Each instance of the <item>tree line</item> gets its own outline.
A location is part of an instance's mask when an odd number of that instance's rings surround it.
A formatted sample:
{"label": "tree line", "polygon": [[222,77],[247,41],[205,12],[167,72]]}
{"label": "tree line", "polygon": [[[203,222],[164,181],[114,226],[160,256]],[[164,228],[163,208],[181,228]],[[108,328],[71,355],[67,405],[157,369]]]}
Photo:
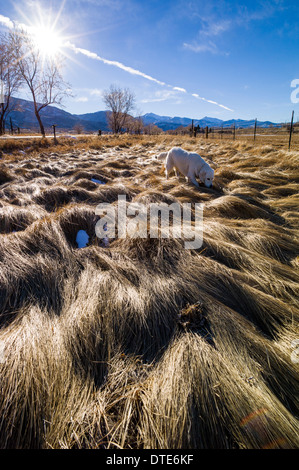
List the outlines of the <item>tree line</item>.
{"label": "tree line", "polygon": [[145,125],[141,116],[133,117],[131,113],[135,108],[136,100],[135,94],[127,88],[123,89],[115,85],[111,85],[109,90],[105,90],[103,94],[103,100],[107,109],[107,120],[108,126],[113,133],[116,134],[127,132],[133,134],[158,134],[163,131],[154,124]]}

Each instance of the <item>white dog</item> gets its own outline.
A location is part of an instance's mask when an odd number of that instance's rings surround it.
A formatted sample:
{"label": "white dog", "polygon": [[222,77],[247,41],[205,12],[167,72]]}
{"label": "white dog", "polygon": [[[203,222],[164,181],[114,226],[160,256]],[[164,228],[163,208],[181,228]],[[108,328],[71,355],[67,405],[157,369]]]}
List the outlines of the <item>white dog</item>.
{"label": "white dog", "polygon": [[160,161],[165,158],[165,169],[166,179],[168,179],[169,174],[171,171],[173,169],[177,177],[178,176],[177,172],[179,171],[185,177],[187,181],[192,182],[197,188],[199,185],[195,178],[199,178],[203,184],[207,187],[211,187],[213,182],[214,174],[214,170],[206,163],[202,157],[196,153],[188,152],[178,147],[173,147],[168,153],[164,152],[157,157]]}
{"label": "white dog", "polygon": [[156,159],[161,161],[165,161],[168,152],[163,152],[159,154],[159,155],[155,157]]}

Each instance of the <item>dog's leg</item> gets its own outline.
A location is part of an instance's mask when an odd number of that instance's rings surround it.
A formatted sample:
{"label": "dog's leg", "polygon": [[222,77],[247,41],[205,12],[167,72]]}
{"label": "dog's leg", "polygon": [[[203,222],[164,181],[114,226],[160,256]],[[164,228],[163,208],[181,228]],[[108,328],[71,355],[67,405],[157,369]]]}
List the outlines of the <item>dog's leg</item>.
{"label": "dog's leg", "polygon": [[190,182],[194,184],[198,189],[199,187],[199,185],[195,177],[195,175],[188,175],[188,178]]}
{"label": "dog's leg", "polygon": [[173,168],[172,166],[168,164],[168,166],[166,163],[165,170],[165,175],[167,180],[169,176],[169,175],[171,172]]}
{"label": "dog's leg", "polygon": [[171,154],[171,150],[170,152],[168,152],[165,162],[165,172],[166,180],[168,179],[169,175],[171,172],[173,168],[173,163]]}

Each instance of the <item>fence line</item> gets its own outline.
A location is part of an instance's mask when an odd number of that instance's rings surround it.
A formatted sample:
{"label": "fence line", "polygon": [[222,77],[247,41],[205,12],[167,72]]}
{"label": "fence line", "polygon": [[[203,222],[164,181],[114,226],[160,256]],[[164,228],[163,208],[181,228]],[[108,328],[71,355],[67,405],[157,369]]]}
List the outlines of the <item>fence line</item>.
{"label": "fence line", "polygon": [[[288,142],[288,148],[290,151],[292,138],[293,134],[298,133],[299,135],[299,122],[294,126],[294,111],[292,111],[291,123],[284,126],[274,126],[269,128],[261,127],[257,127],[257,120],[256,118],[253,130],[253,134],[247,132],[251,128],[237,128],[235,122],[231,127],[223,128],[223,124],[221,127],[210,127],[208,126],[200,128],[199,126],[194,127],[193,120],[191,128],[189,129],[190,135],[194,137],[199,136],[205,136],[206,139],[213,138],[219,138],[219,134],[221,141],[225,135],[231,136],[232,140],[236,140],[236,136],[241,137],[249,137],[253,135],[253,141],[255,144],[257,137],[277,137],[281,138],[285,136],[289,138]],[[277,132],[273,134],[268,133],[269,129],[277,130]],[[189,131],[184,131],[182,128],[182,133],[186,133]],[[259,129],[260,133],[257,132]]]}

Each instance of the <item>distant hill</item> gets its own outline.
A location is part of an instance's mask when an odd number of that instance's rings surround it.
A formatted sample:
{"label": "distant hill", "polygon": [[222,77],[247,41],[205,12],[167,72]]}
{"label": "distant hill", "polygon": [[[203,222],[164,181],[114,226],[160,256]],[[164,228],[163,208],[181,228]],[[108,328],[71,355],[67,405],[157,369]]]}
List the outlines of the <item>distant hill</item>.
{"label": "distant hill", "polygon": [[[46,129],[50,129],[53,124],[57,125],[57,130],[72,131],[76,126],[80,126],[83,130],[88,132],[101,130],[105,132],[109,130],[107,122],[106,111],[100,111],[92,113],[82,114],[72,114],[54,106],[49,106],[41,111],[42,120]],[[14,128],[18,127],[23,130],[39,130],[38,124],[34,112],[33,102],[24,99],[12,98],[13,109],[6,120],[6,128],[9,128],[11,118]],[[185,117],[178,117],[162,116],[152,113],[148,113],[141,116],[145,125],[153,124],[165,131],[170,130],[174,130],[181,126],[185,127],[192,124],[192,119]],[[208,117],[204,117],[200,119],[193,119],[194,126],[207,127],[221,127],[228,128],[235,124],[237,128],[249,128],[254,126],[256,120],[240,120],[242,119],[223,121],[216,118]],[[257,121],[258,127],[281,126],[279,124],[268,121]]]}
{"label": "distant hill", "polygon": [[[166,128],[173,129],[180,126],[187,126],[192,124],[192,119],[188,118],[160,116],[152,113],[149,113],[142,116],[144,123],[147,124],[151,123],[156,125],[161,128]],[[242,119],[224,121],[216,118],[209,117],[205,117],[201,119],[193,119],[194,126],[207,127],[220,127],[229,128],[235,124],[237,128],[245,128],[254,127],[255,123],[255,120],[240,120]],[[268,121],[257,121],[258,127],[280,126],[280,124],[275,123]]]}
{"label": "distant hill", "polygon": [[[160,123],[167,123],[170,125],[183,126],[187,126],[192,124],[192,119],[184,117],[175,117],[161,116],[151,113],[149,113],[142,116],[144,123],[147,124],[151,123],[157,125]],[[214,118],[205,117],[199,120],[193,119],[194,125],[205,126],[203,125],[216,126],[221,125],[222,121],[218,119]]]}
{"label": "distant hill", "polygon": [[[49,129],[53,124],[57,126],[57,130],[65,130],[70,131],[79,125],[86,131],[108,130],[105,111],[97,113],[92,113],[99,115],[94,119],[87,117],[90,115],[75,115],[54,106],[49,106],[41,111],[41,115],[44,126]],[[12,105],[13,109],[6,120],[6,128],[9,128],[11,117],[13,126],[21,129],[34,130],[40,130],[35,116],[33,102],[26,100],[16,98],[12,98]]]}
{"label": "distant hill", "polygon": [[97,123],[102,125],[97,127],[101,127],[104,130],[108,130],[107,126],[106,111],[99,111],[97,112],[84,114],[78,115],[71,115],[73,116],[80,120],[91,123]]}

